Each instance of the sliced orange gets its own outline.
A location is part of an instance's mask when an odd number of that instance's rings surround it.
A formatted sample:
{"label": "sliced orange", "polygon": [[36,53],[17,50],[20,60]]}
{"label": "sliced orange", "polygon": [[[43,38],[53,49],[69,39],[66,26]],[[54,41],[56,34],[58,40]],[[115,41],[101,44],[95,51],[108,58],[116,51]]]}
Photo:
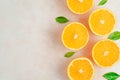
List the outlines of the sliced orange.
{"label": "sliced orange", "polygon": [[99,9],[94,11],[93,11],[89,18],[89,24],[91,29],[94,34],[102,36],[108,34],[113,30],[115,24],[115,20],[116,21],[114,16],[112,12],[106,9]]}
{"label": "sliced orange", "polygon": [[82,24],[78,22],[74,22],[70,24],[65,27],[62,33],[62,41],[65,47],[69,49],[76,50],[83,48],[87,43],[89,38],[89,35],[86,27]]}
{"label": "sliced orange", "polygon": [[116,43],[111,40],[107,39],[106,40],[102,40],[96,43],[93,48],[92,51],[92,56],[94,60],[96,63],[97,64],[101,67],[109,67],[113,65],[113,64],[117,62],[120,56],[120,52],[119,48]]}
{"label": "sliced orange", "polygon": [[67,0],[67,4],[69,9],[73,12],[77,14],[83,14],[87,12],[92,8],[94,1],[95,0]]}
{"label": "sliced orange", "polygon": [[87,58],[82,57],[84,58],[79,58],[72,60],[68,66],[67,72],[68,76],[70,79],[71,80],[92,80],[94,73],[94,69],[93,65],[89,59]]}

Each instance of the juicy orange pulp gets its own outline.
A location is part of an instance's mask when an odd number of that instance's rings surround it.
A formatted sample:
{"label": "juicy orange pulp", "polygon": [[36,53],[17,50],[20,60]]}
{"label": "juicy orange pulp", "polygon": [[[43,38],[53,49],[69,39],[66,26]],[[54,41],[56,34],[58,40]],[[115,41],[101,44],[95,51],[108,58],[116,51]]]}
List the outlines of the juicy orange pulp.
{"label": "juicy orange pulp", "polygon": [[94,11],[93,11],[89,18],[89,24],[91,29],[94,34],[102,36],[110,33],[110,31],[111,33],[114,28],[115,22],[116,21],[114,16],[112,12],[106,9],[99,9]]}
{"label": "juicy orange pulp", "polygon": [[78,22],[74,22],[70,24],[65,27],[62,34],[62,41],[65,47],[69,49],[76,50],[78,50],[82,48],[87,44],[89,37],[88,31],[87,31],[86,27],[82,24]]}
{"label": "juicy orange pulp", "polygon": [[120,56],[120,52],[119,48],[116,43],[115,43],[112,41],[108,39],[104,40],[102,40],[96,43],[93,48],[92,51],[92,56],[94,60],[96,63],[97,64],[102,67],[109,67],[113,65],[113,64],[117,62]]}
{"label": "juicy orange pulp", "polygon": [[73,12],[77,14],[83,14],[87,12],[92,8],[94,1],[95,0],[67,0],[67,4],[69,9]]}
{"label": "juicy orange pulp", "polygon": [[67,72],[70,79],[71,80],[92,80],[94,73],[94,68],[90,60],[86,58],[82,57],[84,58],[77,58],[71,61],[71,63],[69,64]]}

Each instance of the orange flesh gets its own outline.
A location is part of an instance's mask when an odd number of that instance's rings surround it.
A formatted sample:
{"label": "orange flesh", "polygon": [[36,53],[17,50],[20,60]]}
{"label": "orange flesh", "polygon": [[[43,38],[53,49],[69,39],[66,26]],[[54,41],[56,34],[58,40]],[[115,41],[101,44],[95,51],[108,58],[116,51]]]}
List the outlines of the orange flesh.
{"label": "orange flesh", "polygon": [[94,47],[93,52],[93,56],[95,61],[100,65],[106,67],[111,66],[117,61],[118,61],[120,53],[119,50],[118,46],[112,41],[108,40],[103,40],[105,41],[101,41]]}
{"label": "orange flesh", "polygon": [[93,66],[92,68],[93,64],[92,66],[88,60],[83,60],[85,59],[81,60],[77,60],[71,63],[70,65],[69,72],[72,79],[70,80],[90,80],[94,72],[93,71]]}
{"label": "orange flesh", "polygon": [[72,49],[78,49],[82,47],[87,43],[88,39],[88,32],[84,25],[83,25],[79,23],[75,22],[65,27],[65,29],[63,31],[62,37],[63,45],[64,43],[66,47]]}
{"label": "orange flesh", "polygon": [[99,9],[101,10],[98,10],[94,12],[91,14],[89,22],[90,22],[90,26],[93,32],[99,35],[105,35],[109,33],[113,30],[115,23],[115,19],[113,14],[107,10],[103,9]]}
{"label": "orange flesh", "polygon": [[88,10],[92,7],[93,3],[93,0],[67,0],[68,6],[72,12],[80,14],[82,14],[88,11],[90,11]]}

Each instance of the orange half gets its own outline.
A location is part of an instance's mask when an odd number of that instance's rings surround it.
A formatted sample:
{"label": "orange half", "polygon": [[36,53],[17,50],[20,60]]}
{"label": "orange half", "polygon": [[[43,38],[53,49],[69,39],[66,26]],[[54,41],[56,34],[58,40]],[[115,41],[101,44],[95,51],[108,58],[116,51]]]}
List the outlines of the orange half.
{"label": "orange half", "polygon": [[89,37],[88,31],[86,27],[82,24],[78,22],[74,22],[70,24],[65,27],[62,33],[62,41],[65,47],[69,49],[76,50],[78,50],[82,48],[87,44]]}
{"label": "orange half", "polygon": [[73,12],[77,14],[83,14],[87,12],[92,8],[94,1],[95,0],[67,0],[67,4],[69,9]]}
{"label": "orange half", "polygon": [[93,65],[89,59],[87,58],[82,57],[84,58],[79,58],[72,60],[68,66],[67,72],[68,76],[70,79],[71,80],[92,80],[94,73],[94,69]]}
{"label": "orange half", "polygon": [[106,9],[99,9],[94,11],[93,11],[89,18],[89,22],[90,28],[94,34],[98,35],[103,36],[107,34],[111,33],[114,28],[115,22],[115,20],[116,22],[115,17],[112,12]]}
{"label": "orange half", "polygon": [[92,51],[92,55],[93,59],[97,65],[99,65],[101,67],[109,67],[113,65],[113,64],[117,62],[120,56],[120,52],[119,48],[116,43],[111,40],[107,39],[106,40],[102,40],[96,43],[93,48]]}

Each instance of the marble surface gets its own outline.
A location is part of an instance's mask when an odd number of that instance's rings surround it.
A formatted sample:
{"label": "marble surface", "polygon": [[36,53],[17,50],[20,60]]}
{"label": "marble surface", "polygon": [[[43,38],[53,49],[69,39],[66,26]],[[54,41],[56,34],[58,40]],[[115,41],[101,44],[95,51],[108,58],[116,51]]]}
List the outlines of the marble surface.
{"label": "marble surface", "polygon": [[[0,0],[0,80],[69,80],[67,76],[66,71],[67,66],[71,60],[78,57],[83,56],[90,58],[91,58],[91,54],[90,50],[93,44],[97,41],[99,37],[94,35],[91,32],[91,36],[89,42],[89,43],[86,47],[81,50],[77,51],[77,53],[72,57],[68,59],[64,58],[64,54],[68,51],[71,51],[67,49],[63,46],[63,45],[60,38],[61,33],[65,25],[69,24],[71,22],[76,21],[77,21],[81,22],[87,26],[87,20],[90,13],[94,10],[98,8],[107,8],[111,10],[115,14],[116,18],[117,21],[115,30],[120,30],[120,0],[109,0],[107,4],[105,6],[99,7],[97,5],[100,0],[95,0],[95,5],[90,12],[87,13],[83,15],[78,15],[74,14],[68,9],[66,4],[66,0]],[[105,79],[101,76],[105,73],[110,71],[114,71],[120,74],[120,61],[117,61],[119,62],[112,67],[108,68],[101,68],[94,64],[95,68],[95,75],[93,80],[103,80]],[[55,18],[58,16],[65,16],[70,19],[70,22],[65,24],[62,24],[56,23]],[[115,42],[120,46],[120,40]],[[103,37],[99,39],[106,38],[104,37]]]}

